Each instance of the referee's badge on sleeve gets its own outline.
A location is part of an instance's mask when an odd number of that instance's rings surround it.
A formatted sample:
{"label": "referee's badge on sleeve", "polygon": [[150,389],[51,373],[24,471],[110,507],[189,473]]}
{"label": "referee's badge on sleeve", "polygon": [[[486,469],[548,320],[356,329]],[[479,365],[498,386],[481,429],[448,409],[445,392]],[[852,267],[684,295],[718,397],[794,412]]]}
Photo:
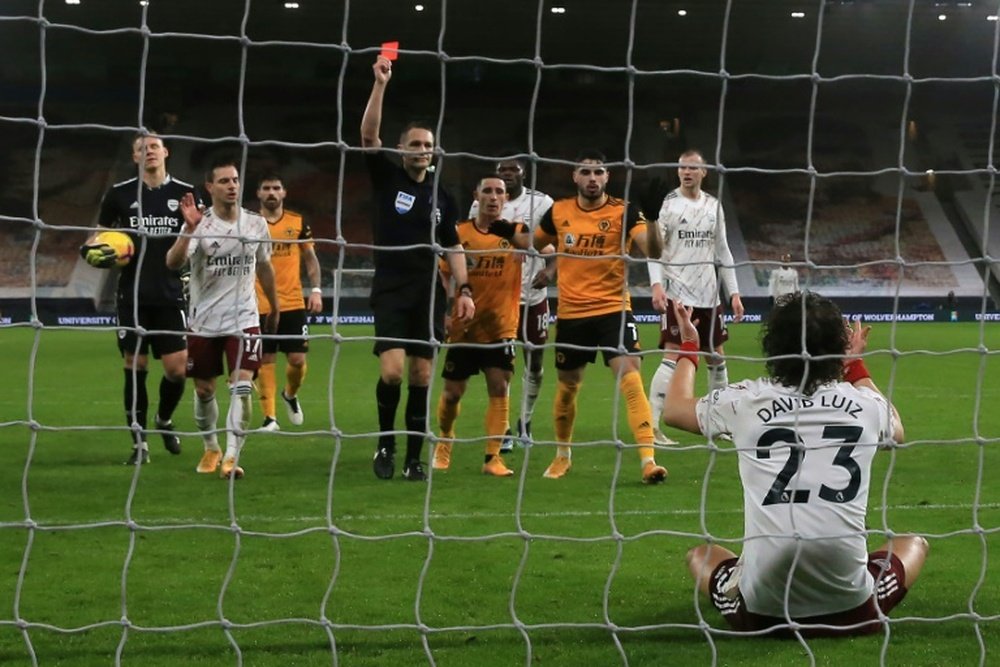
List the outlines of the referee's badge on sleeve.
{"label": "referee's badge on sleeve", "polygon": [[415,196],[401,191],[399,191],[396,196],[395,203],[395,209],[397,213],[404,214],[410,211],[415,201]]}

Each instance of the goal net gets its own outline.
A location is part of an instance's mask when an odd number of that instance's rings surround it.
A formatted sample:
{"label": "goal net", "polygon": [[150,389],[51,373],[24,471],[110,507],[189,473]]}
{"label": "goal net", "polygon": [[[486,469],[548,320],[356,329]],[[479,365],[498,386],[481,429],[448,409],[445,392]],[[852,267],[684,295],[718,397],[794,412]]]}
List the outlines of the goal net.
{"label": "goal net", "polygon": [[[9,0],[0,6],[3,80],[0,104],[0,346],[5,362],[0,401],[0,663],[186,663],[234,660],[239,664],[577,664],[740,663],[758,660],[763,642],[776,663],[992,664],[1000,653],[1000,583],[991,562],[1000,529],[996,304],[1000,235],[995,234],[998,3],[913,0],[626,2],[512,0],[508,3],[281,0]],[[706,541],[743,550],[743,502],[735,452],[725,443],[667,429],[680,444],[655,451],[671,475],[662,487],[640,485],[635,449],[618,383],[597,361],[579,394],[572,472],[559,481],[541,478],[557,444],[551,418],[557,378],[552,324],[531,432],[505,460],[517,472],[507,480],[481,475],[487,390],[475,375],[462,402],[451,469],[420,484],[375,479],[371,457],[379,437],[371,309],[374,203],[358,130],[372,83],[372,64],[386,46],[398,50],[382,116],[382,140],[391,153],[406,122],[420,119],[436,129],[436,179],[453,194],[464,217],[478,178],[514,155],[525,161],[524,185],[559,199],[577,195],[570,173],[579,150],[593,147],[608,156],[609,190],[654,217],[677,182],[678,156],[688,148],[701,150],[709,171],[703,187],[721,200],[746,319],[730,325],[726,356],[730,381],[765,375],[757,332],[770,307],[769,279],[787,254],[803,288],[819,292],[874,328],[865,363],[906,424],[908,439],[875,456],[865,535],[872,548],[897,534],[922,534],[932,546],[920,583],[870,639],[780,642],[737,637],[688,576],[685,553]],[[257,396],[239,483],[194,473],[201,442],[190,408],[191,383],[174,419],[185,449],[179,457],[167,455],[150,432],[151,464],[124,468],[133,429],[124,423],[113,274],[82,262],[77,249],[93,233],[102,196],[113,184],[137,175],[130,144],[143,131],[164,137],[171,176],[197,184],[214,156],[235,155],[241,167],[244,205],[255,209],[257,177],[277,171],[288,189],[287,205],[310,223],[321,268],[324,311],[309,318],[308,372],[299,396],[306,422],[263,432]],[[627,260],[646,385],[660,360],[658,314],[651,309],[645,261]],[[435,414],[446,342],[438,341],[427,403],[426,460],[440,435]],[[510,389],[512,426],[526,405],[521,352]],[[150,426],[163,366],[149,357]],[[406,379],[394,434],[403,449]],[[223,436],[228,397],[219,389]],[[287,357],[278,353],[279,390]],[[700,372],[695,393],[708,391]]]}

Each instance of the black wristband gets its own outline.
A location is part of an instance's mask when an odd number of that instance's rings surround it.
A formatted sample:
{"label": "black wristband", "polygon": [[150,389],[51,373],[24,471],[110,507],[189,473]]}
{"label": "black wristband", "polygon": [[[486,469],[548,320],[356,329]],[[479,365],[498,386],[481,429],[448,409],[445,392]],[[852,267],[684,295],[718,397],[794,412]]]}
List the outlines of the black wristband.
{"label": "black wristband", "polygon": [[468,283],[464,283],[458,286],[458,292],[460,296],[467,296],[471,298],[473,295],[473,291],[472,286]]}

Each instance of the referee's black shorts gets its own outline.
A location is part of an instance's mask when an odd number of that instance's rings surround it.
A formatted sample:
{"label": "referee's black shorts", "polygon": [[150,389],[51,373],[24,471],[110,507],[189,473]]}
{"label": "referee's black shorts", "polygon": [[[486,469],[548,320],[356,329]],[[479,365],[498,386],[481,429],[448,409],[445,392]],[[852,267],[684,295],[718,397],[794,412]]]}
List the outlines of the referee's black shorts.
{"label": "referee's black shorts", "polygon": [[430,342],[432,338],[437,341],[443,341],[445,336],[444,323],[447,298],[442,288],[437,287],[432,305],[429,289],[412,289],[372,295],[371,304],[374,315],[376,340],[372,352],[377,356],[391,349],[404,349],[407,356],[414,356],[429,359],[433,357],[434,347]]}

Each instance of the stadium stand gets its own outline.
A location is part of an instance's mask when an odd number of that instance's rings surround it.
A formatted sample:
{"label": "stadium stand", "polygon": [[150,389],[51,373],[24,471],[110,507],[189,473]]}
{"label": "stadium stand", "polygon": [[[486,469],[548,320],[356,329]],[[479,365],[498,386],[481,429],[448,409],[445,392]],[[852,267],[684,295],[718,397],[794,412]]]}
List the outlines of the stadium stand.
{"label": "stadium stand", "polygon": [[[870,171],[873,153],[866,128],[843,120],[817,119],[817,125],[824,125],[843,141],[815,144],[812,149],[817,170],[814,187],[810,176],[800,173],[767,173],[737,171],[727,174],[727,212],[731,231],[736,220],[743,243],[731,243],[737,262],[750,261],[752,269],[741,271],[741,279],[752,274],[752,285],[741,285],[746,294],[765,295],[772,263],[787,252],[797,262],[810,261],[816,268],[800,269],[800,284],[829,293],[850,296],[891,296],[897,292],[907,296],[955,294],[974,295],[982,293],[982,281],[971,267],[969,257],[932,192],[919,192],[908,186],[899,202],[897,174],[863,175],[830,175],[834,173]],[[787,137],[776,145],[774,134],[763,135],[759,122],[750,119],[737,131],[741,161],[774,169],[802,169],[809,162],[799,149],[802,128],[790,120]],[[902,269],[900,259],[909,265]]]}
{"label": "stadium stand", "polygon": [[[72,228],[93,224],[100,199],[112,176],[113,161],[120,138],[114,135],[94,133],[69,133],[49,132],[42,147],[39,176],[38,217],[43,223],[36,263],[35,280],[38,288],[60,288],[69,285],[78,258],[77,249],[86,237],[87,232]],[[3,215],[33,220],[34,156],[36,145],[30,138],[12,146],[7,155],[8,166],[2,175],[4,197],[0,204]],[[31,272],[25,262],[26,251],[35,241],[35,226],[25,222],[11,222],[0,227],[0,288],[17,289],[31,287]]]}

